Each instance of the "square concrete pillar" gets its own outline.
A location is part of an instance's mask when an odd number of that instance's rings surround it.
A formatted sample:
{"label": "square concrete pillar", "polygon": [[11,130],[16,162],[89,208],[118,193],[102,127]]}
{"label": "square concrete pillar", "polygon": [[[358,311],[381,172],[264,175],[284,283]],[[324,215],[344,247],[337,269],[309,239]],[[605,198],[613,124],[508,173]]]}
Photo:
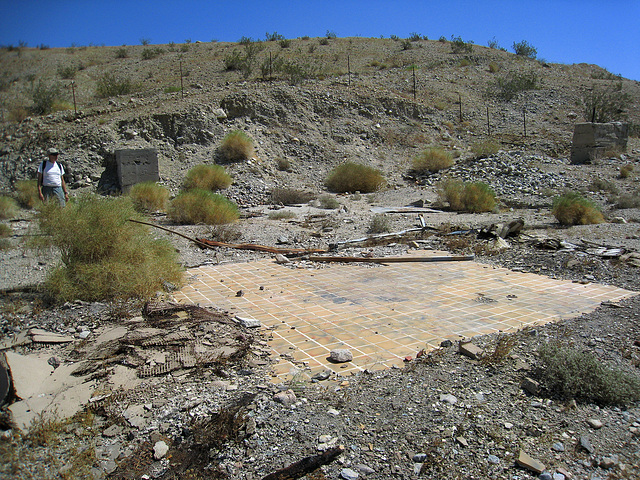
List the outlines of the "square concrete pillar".
{"label": "square concrete pillar", "polygon": [[132,186],[138,183],[149,181],[155,182],[159,181],[159,173],[157,149],[122,149],[115,151],[118,179],[120,187],[123,193],[128,192]]}

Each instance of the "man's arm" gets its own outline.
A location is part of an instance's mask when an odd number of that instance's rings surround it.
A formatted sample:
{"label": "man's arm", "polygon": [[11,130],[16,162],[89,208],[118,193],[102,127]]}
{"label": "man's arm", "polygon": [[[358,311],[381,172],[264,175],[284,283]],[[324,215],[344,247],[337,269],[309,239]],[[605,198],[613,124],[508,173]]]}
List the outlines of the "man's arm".
{"label": "man's arm", "polygon": [[38,195],[40,199],[40,200],[44,201],[44,198],[42,192],[43,174],[40,172],[38,172],[37,175],[37,185]]}
{"label": "man's arm", "polygon": [[61,175],[61,183],[65,197],[65,200],[68,201],[69,199],[68,189],[63,175]]}

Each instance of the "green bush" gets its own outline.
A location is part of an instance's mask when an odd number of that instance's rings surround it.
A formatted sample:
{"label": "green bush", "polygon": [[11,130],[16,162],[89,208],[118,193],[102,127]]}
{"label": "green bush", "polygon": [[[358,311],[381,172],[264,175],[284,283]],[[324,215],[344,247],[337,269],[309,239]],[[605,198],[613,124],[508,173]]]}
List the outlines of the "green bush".
{"label": "green bush", "polygon": [[84,300],[91,301],[135,298],[149,299],[167,283],[178,285],[182,282],[183,272],[177,261],[177,253],[168,241],[154,240],[147,226],[128,221],[132,219],[140,219],[129,197],[107,198],[91,195],[84,195],[66,205],[63,210],[56,202],[46,202],[41,208],[38,215],[38,224],[41,231],[60,252],[62,264],[47,276],[45,289],[52,297],[60,301]]}
{"label": "green bush", "polygon": [[55,104],[60,102],[61,90],[59,85],[55,84],[50,84],[40,81],[33,87],[32,94],[33,106],[32,108],[34,113],[44,115],[51,113],[54,109]]}
{"label": "green bush", "polygon": [[164,53],[163,49],[159,47],[155,47],[151,48],[144,48],[141,57],[144,60],[149,60],[157,58],[159,56]]}
{"label": "green bush", "polygon": [[107,72],[102,75],[97,81],[96,88],[96,95],[100,98],[107,98],[115,96],[124,95],[131,93],[135,90],[134,84],[127,78],[121,78]]}
{"label": "green bush", "polygon": [[282,205],[293,205],[304,204],[315,198],[312,193],[290,188],[274,188],[271,192],[270,199],[273,204]]}
{"label": "green bush", "polygon": [[355,192],[368,193],[376,191],[386,182],[380,171],[368,166],[351,162],[347,162],[338,166],[330,173],[325,181],[325,185],[330,191],[338,193]]}
{"label": "green bush", "polygon": [[239,213],[236,205],[224,197],[208,190],[196,189],[192,189],[187,191],[182,192],[171,201],[168,213],[169,218],[173,221],[180,224],[200,224],[215,225],[231,223],[239,218]]}
{"label": "green bush", "polygon": [[528,42],[524,40],[520,42],[514,42],[512,47],[516,55],[523,56],[528,58],[535,59],[537,55],[537,49],[528,43]]}
{"label": "green bush", "polygon": [[39,199],[37,187],[37,180],[33,179],[34,180],[23,180],[16,182],[15,186],[16,192],[16,198],[18,202],[23,208],[30,209],[34,208],[39,202]]}
{"label": "green bush", "polygon": [[584,119],[589,122],[603,123],[622,120],[629,105],[631,98],[629,94],[623,91],[621,80],[612,86],[607,86],[597,87],[585,92],[582,99],[584,107]]}
{"label": "green bush", "polygon": [[229,162],[242,161],[250,158],[255,155],[254,141],[246,134],[238,129],[227,134],[224,138],[220,148],[220,152],[225,160]]}
{"label": "green bush", "polygon": [[76,72],[77,74],[78,68],[74,65],[69,65],[65,66],[61,65],[57,68],[58,74],[62,79],[71,79],[75,78]]}
{"label": "green bush", "polygon": [[569,192],[554,199],[552,209],[552,213],[559,223],[566,226],[577,225],[582,225],[602,223],[604,221],[604,217],[595,203],[576,192]]}
{"label": "green bush", "polygon": [[412,166],[412,170],[418,174],[434,173],[452,166],[454,162],[451,154],[439,147],[431,147],[424,150],[420,155],[413,159]]}
{"label": "green bush", "polygon": [[542,367],[539,373],[543,384],[550,393],[565,399],[572,399],[588,402],[595,402],[605,405],[623,405],[640,400],[640,377],[609,365],[591,353],[553,343],[549,343],[539,348],[539,357],[542,362]]}
{"label": "green bush", "polygon": [[589,185],[589,191],[596,192],[603,192],[610,193],[616,195],[619,193],[619,190],[615,183],[609,180],[602,178],[598,177],[593,180]]}
{"label": "green bush", "polygon": [[340,206],[340,204],[333,196],[326,194],[322,195],[318,198],[320,208],[330,210],[334,209],[338,209]]}
{"label": "green bush", "polygon": [[135,185],[130,189],[129,194],[137,211],[144,213],[146,212],[165,211],[169,197],[169,190],[165,187],[156,183],[157,182],[148,181],[150,182],[143,182]]}
{"label": "green bush", "polygon": [[202,164],[194,167],[188,171],[184,181],[184,185],[185,189],[199,189],[215,191],[224,189],[230,186],[232,182],[232,177],[225,171],[224,167],[217,165],[208,165]]}
{"label": "green bush", "polygon": [[460,36],[456,37],[451,36],[451,46],[452,52],[456,54],[465,53],[472,53],[473,49],[473,42],[464,42]]}
{"label": "green bush", "polygon": [[491,139],[487,139],[475,142],[471,147],[472,152],[476,158],[485,158],[495,154],[499,151],[501,147],[500,143],[495,140]]}
{"label": "green bush", "polygon": [[18,206],[16,202],[13,198],[5,196],[0,196],[0,219],[11,219],[16,215],[18,210]]}
{"label": "green bush", "polygon": [[128,56],[128,52],[126,47],[121,47],[116,50],[115,57],[117,59],[127,58]]}
{"label": "green bush", "polygon": [[495,92],[493,93],[500,99],[506,101],[512,100],[518,93],[536,89],[539,81],[537,73],[533,71],[521,73],[519,72],[512,72],[498,79],[493,86]]}
{"label": "green bush", "polygon": [[382,214],[375,214],[372,218],[369,224],[368,229],[368,233],[373,234],[387,233],[391,231],[391,223],[389,219],[386,215]]}
{"label": "green bush", "polygon": [[489,186],[484,183],[480,182],[465,183],[458,180],[448,179],[439,184],[438,193],[440,200],[449,204],[451,210],[456,211],[476,213],[492,211],[496,206],[496,201],[495,194]]}

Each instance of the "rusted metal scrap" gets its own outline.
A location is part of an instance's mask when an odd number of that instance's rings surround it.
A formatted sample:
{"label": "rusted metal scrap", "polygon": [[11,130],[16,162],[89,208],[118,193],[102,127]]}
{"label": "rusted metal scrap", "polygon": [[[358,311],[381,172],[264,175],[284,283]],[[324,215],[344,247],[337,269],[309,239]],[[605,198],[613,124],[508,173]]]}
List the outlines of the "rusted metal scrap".
{"label": "rusted metal scrap", "polygon": [[286,254],[301,255],[313,253],[323,253],[327,251],[326,249],[286,248],[271,247],[257,244],[233,244],[222,242],[213,241],[201,238],[198,238],[197,241],[199,244],[203,244],[209,247],[221,247],[248,250],[261,251],[270,253],[288,255]]}
{"label": "rusted metal scrap", "polygon": [[474,260],[475,256],[473,255],[466,256],[438,256],[416,257],[406,256],[408,257],[354,257],[332,256],[309,256],[309,261],[324,262],[340,262],[345,263],[354,262],[377,263],[392,263],[415,262],[436,262],[459,261],[469,261]]}
{"label": "rusted metal scrap", "polygon": [[264,477],[262,480],[292,480],[301,478],[309,474],[322,466],[330,463],[345,451],[345,447],[341,445],[325,451],[321,454],[307,457],[286,467]]}

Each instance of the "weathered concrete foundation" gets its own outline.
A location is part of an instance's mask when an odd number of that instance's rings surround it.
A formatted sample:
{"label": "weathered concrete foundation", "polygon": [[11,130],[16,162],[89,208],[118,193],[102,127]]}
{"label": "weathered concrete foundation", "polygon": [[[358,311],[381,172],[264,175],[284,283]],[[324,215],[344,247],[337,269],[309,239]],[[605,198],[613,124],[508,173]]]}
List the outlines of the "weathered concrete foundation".
{"label": "weathered concrete foundation", "polygon": [[609,123],[579,123],[575,125],[570,160],[572,164],[588,164],[597,159],[602,158],[607,150],[618,149],[622,151],[626,151],[628,138],[628,124],[617,122],[611,122]]}
{"label": "weathered concrete foundation", "polygon": [[131,187],[136,184],[147,181],[151,181],[155,182],[159,181],[159,173],[157,149],[123,149],[115,151],[117,168],[117,174],[120,187],[123,193],[128,192]]}

